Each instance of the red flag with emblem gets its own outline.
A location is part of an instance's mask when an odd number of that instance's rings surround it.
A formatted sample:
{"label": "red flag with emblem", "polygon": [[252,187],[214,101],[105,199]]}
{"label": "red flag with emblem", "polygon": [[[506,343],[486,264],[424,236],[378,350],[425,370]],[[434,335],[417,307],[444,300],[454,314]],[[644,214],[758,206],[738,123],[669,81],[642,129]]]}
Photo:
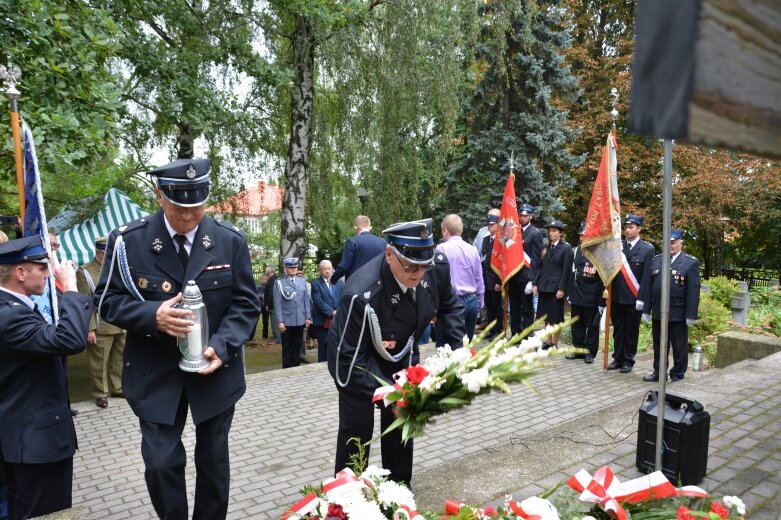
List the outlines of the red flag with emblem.
{"label": "red flag with emblem", "polygon": [[600,167],[593,190],[585,221],[585,229],[582,239],[582,252],[596,268],[606,287],[622,269],[622,254],[620,209],[617,182],[617,141],[611,132],[608,137],[604,148]]}
{"label": "red flag with emblem", "polygon": [[519,224],[519,220],[514,186],[515,176],[511,171],[506,184],[500,211],[497,234],[494,241],[491,262],[491,267],[500,278],[504,287],[512,276],[520,270],[523,264],[524,256],[522,230]]}

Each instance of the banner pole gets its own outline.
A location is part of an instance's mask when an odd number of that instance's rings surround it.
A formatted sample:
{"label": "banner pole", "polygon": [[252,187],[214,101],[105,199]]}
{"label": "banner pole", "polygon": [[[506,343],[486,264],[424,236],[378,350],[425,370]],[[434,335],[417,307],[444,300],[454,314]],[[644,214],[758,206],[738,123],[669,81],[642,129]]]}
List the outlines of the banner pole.
{"label": "banner pole", "polygon": [[[502,289],[503,297],[503,333],[505,338],[509,338],[508,333],[509,329],[508,325],[509,317],[508,309],[509,305],[509,283],[504,285]],[[511,337],[511,331],[510,334]]]}
{"label": "banner pole", "polygon": [[612,288],[612,284],[607,287],[607,296],[605,310],[605,325],[604,336],[603,359],[603,371],[607,372],[608,361],[609,357],[609,349],[611,318]]}
{"label": "banner pole", "polygon": [[[22,93],[15,87],[21,76],[21,70],[16,66],[11,64],[8,68],[0,64],[0,77],[7,86],[4,93],[8,98],[10,103],[10,114],[14,151],[16,175],[17,179],[19,204],[20,222],[24,223],[25,205],[25,198],[22,149],[21,142],[20,124],[18,111],[17,100]],[[24,228],[22,223],[22,233]]]}

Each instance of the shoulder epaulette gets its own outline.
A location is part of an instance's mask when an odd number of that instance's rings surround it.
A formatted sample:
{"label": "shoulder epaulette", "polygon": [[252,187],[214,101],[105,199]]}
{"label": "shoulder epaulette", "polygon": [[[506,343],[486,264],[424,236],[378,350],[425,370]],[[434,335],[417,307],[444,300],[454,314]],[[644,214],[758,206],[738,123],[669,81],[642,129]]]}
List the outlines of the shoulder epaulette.
{"label": "shoulder epaulette", "polygon": [[233,224],[227,221],[220,219],[214,219],[215,223],[222,227],[231,231],[237,234],[242,237],[244,237],[244,234],[242,230]]}
{"label": "shoulder epaulette", "polygon": [[446,255],[440,251],[435,251],[434,258],[435,265],[436,264],[447,264],[449,263]]}
{"label": "shoulder epaulette", "polygon": [[141,218],[133,221],[127,224],[117,227],[119,234],[125,234],[127,233],[143,227],[147,224],[148,220],[145,216]]}
{"label": "shoulder epaulette", "polygon": [[697,258],[692,255],[685,253],[684,252],[684,256],[693,260],[700,261]]}

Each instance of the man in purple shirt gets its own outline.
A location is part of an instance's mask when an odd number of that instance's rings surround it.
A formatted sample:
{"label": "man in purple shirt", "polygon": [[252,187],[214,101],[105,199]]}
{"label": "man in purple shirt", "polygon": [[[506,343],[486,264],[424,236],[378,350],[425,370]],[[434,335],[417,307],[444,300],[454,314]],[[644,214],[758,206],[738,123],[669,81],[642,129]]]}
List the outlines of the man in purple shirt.
{"label": "man in purple shirt", "polygon": [[[451,283],[459,301],[464,306],[464,319],[467,336],[471,339],[474,334],[478,313],[484,304],[484,283],[483,279],[480,254],[474,246],[462,240],[463,224],[461,218],[455,214],[450,214],[443,219],[441,226],[444,242],[437,247],[437,251],[445,254],[450,265],[450,273]],[[437,346],[441,346],[440,341],[441,335],[437,332]]]}

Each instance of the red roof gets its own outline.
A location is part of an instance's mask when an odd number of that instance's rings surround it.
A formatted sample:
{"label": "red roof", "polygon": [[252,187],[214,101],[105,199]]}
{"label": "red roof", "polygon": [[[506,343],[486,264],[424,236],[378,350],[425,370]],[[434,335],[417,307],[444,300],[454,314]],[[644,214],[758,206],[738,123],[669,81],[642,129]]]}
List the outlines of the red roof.
{"label": "red roof", "polygon": [[238,193],[216,204],[206,208],[207,213],[232,214],[234,213],[242,216],[256,216],[265,215],[277,210],[281,210],[283,200],[284,188],[277,186],[268,185],[264,181],[260,181],[257,186],[248,189]]}

